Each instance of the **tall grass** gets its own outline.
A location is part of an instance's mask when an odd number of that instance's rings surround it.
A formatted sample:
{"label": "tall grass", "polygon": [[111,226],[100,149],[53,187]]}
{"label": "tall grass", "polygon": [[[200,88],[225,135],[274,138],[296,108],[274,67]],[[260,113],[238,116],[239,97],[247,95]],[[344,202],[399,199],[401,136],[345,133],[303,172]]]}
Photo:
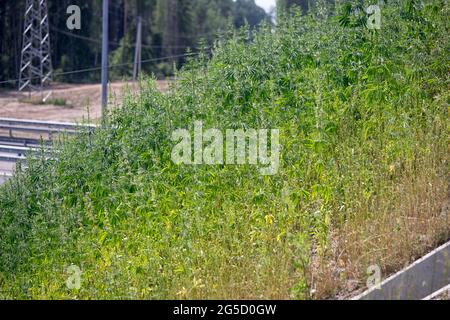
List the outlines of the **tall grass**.
{"label": "tall grass", "polygon": [[[386,275],[450,236],[449,212],[440,210],[448,196],[449,86],[448,4],[434,2],[412,11],[397,2],[383,8],[383,28],[376,33],[363,27],[342,27],[335,15],[319,17],[295,14],[281,18],[275,30],[266,25],[250,35],[245,29],[217,42],[212,57],[200,56],[181,71],[169,93],[160,94],[151,79],[145,82],[139,95],[128,94],[121,107],[112,111],[103,128],[92,134],[86,133],[60,144],[57,160],[29,159],[27,169],[18,171],[13,179],[0,189],[0,298],[136,298],[140,299],[191,298],[262,298],[289,299],[330,297],[365,285],[367,267],[377,263]],[[256,168],[249,166],[178,166],[171,161],[172,130],[191,127],[196,119],[211,128],[281,128],[282,166],[276,176],[261,176]],[[66,287],[67,268],[75,264],[82,269],[80,290],[71,290]]]}

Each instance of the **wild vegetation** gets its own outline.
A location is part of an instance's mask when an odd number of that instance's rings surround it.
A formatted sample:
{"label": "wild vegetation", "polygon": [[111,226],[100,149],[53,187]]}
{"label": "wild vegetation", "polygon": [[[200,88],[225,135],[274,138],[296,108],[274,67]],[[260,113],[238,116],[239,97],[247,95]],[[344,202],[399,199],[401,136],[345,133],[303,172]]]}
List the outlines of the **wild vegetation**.
{"label": "wild vegetation", "polygon": [[[275,28],[266,25],[249,34],[245,28],[215,43],[212,57],[204,55],[190,61],[177,75],[177,80],[166,95],[157,91],[153,80],[143,81],[140,95],[128,94],[121,107],[113,110],[101,130],[59,143],[56,160],[30,159],[25,170],[19,168],[14,178],[0,189],[0,298],[131,298],[143,299],[188,298],[267,298],[288,299],[333,297],[366,285],[368,266],[379,265],[385,276],[448,238],[450,229],[449,212],[441,210],[449,192],[449,23],[449,7],[446,1],[435,1],[421,6],[409,1],[389,1],[382,9],[382,29],[370,30],[358,23],[342,23],[353,19],[348,8],[336,15],[330,11],[302,16],[296,10],[281,18]],[[186,166],[173,164],[171,133],[178,128],[191,128],[197,119],[210,128],[280,128],[281,166],[277,175],[261,176],[255,166]],[[71,264],[82,270],[80,290],[69,289],[66,284]]]}

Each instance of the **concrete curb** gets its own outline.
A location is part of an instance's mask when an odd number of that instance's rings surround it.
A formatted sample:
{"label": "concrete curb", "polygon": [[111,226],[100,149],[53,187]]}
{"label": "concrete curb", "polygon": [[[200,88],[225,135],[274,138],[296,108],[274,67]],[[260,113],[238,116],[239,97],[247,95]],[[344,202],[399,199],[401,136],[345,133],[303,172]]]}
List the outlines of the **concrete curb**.
{"label": "concrete curb", "polygon": [[423,299],[429,296],[450,284],[450,241],[415,262],[406,268],[400,271],[382,282],[379,289],[374,287],[355,297],[351,300],[418,300]]}
{"label": "concrete curb", "polygon": [[[447,292],[450,293],[450,283],[449,285],[443,288],[428,296],[421,300],[432,300],[437,297]],[[450,297],[450,294],[449,295]]]}

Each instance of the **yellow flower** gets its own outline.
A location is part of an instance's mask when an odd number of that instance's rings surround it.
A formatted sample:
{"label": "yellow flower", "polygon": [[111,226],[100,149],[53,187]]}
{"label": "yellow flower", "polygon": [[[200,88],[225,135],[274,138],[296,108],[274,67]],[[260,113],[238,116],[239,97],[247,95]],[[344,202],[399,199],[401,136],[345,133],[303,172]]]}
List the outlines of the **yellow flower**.
{"label": "yellow flower", "polygon": [[273,215],[266,215],[265,218],[267,224],[272,225],[273,223]]}

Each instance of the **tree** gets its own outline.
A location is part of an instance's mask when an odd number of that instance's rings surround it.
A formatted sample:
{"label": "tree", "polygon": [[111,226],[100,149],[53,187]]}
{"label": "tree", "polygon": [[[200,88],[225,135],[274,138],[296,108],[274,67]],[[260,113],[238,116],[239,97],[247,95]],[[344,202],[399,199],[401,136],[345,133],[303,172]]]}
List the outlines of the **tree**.
{"label": "tree", "polygon": [[[219,30],[225,30],[232,21],[235,27],[240,27],[247,21],[251,27],[255,27],[263,20],[268,18],[264,10],[258,7],[253,0],[116,0],[111,2],[110,13],[110,36],[111,64],[126,64],[122,67],[113,69],[111,75],[119,77],[130,75],[128,64],[133,62],[137,17],[141,15],[143,23],[143,44],[142,59],[148,59],[179,55],[185,53],[188,47],[195,49],[202,38],[208,44],[212,44]],[[66,8],[74,2],[71,0],[48,0],[52,57],[55,73],[98,67],[101,60],[101,44],[102,2],[97,0],[77,0],[76,4],[81,8],[82,22],[82,30],[67,30],[66,25],[67,16]],[[22,43],[23,19],[25,8],[25,0],[0,0],[0,81],[17,78],[20,65],[20,54]],[[100,80],[100,73],[96,70],[55,77],[57,81],[68,82],[91,82]],[[144,72],[159,72],[160,66],[156,62],[143,65]],[[178,64],[183,63],[183,59],[175,59]],[[12,82],[7,87],[15,87],[16,83]],[[174,60],[166,60],[170,65]]]}
{"label": "tree", "polygon": [[246,22],[252,27],[257,26],[263,20],[267,19],[267,15],[265,11],[261,8],[257,6],[254,0],[237,0],[235,5],[234,24],[237,28],[243,26]]}
{"label": "tree", "polygon": [[294,5],[298,6],[302,11],[304,14],[307,13],[307,12],[309,8],[309,0],[278,0],[277,2],[277,6],[280,11],[289,11],[290,8]]}

